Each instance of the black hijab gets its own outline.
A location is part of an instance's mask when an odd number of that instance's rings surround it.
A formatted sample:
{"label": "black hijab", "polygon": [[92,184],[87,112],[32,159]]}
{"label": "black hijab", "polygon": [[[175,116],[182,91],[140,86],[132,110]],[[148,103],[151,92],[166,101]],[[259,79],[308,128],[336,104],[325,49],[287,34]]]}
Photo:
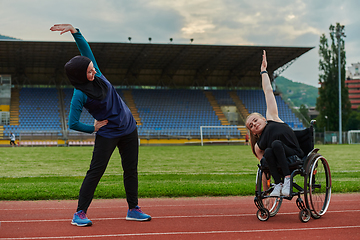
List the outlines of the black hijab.
{"label": "black hijab", "polygon": [[87,68],[91,61],[90,59],[84,56],[75,56],[65,64],[65,71],[67,76],[71,83],[75,88],[80,90],[86,94],[90,98],[102,101],[106,96],[107,90],[107,86],[103,80],[96,76],[95,76],[93,81],[89,81],[87,78]]}

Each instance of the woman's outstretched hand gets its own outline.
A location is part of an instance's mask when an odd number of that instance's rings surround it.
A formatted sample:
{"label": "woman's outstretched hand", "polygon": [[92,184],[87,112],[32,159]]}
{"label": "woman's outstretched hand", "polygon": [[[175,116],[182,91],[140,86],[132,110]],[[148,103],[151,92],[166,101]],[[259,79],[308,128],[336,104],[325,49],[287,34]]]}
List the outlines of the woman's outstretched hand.
{"label": "woman's outstretched hand", "polygon": [[61,31],[60,34],[61,36],[64,32],[65,33],[69,31],[72,33],[76,33],[78,31],[70,24],[56,24],[49,29],[52,31]]}
{"label": "woman's outstretched hand", "polygon": [[266,71],[267,67],[267,65],[266,52],[267,51],[263,50],[263,58],[261,66],[261,72],[264,71]]}

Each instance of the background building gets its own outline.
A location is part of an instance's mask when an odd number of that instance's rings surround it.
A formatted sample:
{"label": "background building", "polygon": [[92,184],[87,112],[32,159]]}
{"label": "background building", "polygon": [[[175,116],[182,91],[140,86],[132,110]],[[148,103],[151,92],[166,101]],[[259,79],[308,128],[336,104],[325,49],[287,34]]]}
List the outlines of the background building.
{"label": "background building", "polygon": [[360,67],[360,63],[354,63],[347,69],[346,74],[346,78],[345,83],[349,90],[349,97],[351,104],[352,109],[358,109],[360,105],[360,73],[359,69]]}

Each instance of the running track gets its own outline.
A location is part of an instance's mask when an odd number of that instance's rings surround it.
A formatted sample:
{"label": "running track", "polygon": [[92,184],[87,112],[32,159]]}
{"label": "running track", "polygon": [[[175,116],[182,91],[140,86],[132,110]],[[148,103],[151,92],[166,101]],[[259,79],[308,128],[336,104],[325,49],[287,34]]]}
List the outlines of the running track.
{"label": "running track", "polygon": [[298,215],[299,210],[296,206],[295,198],[291,201],[284,200],[279,213],[265,222],[260,222],[256,216],[256,208],[253,202],[253,197],[216,197],[140,199],[140,203],[144,212],[152,215],[152,220],[148,222],[125,221],[125,215],[127,210],[125,199],[103,200],[94,200],[88,211],[88,217],[94,222],[92,227],[77,227],[70,224],[77,202],[73,200],[59,201],[0,201],[0,240],[53,239],[152,239],[160,240],[167,239],[175,240],[182,239],[263,239],[271,240],[276,239],[360,239],[360,207],[359,202],[360,194],[333,194],[328,212],[318,220],[312,219],[307,223],[300,222]]}

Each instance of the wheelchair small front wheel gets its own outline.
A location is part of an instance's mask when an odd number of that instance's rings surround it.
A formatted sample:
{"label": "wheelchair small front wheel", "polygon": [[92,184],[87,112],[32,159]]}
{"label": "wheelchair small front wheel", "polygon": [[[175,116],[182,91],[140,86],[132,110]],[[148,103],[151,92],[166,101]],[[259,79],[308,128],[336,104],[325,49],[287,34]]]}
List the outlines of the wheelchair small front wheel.
{"label": "wheelchair small front wheel", "polygon": [[267,221],[269,219],[270,215],[269,211],[267,210],[269,209],[263,208],[262,208],[258,210],[257,213],[257,218],[261,221]]}
{"label": "wheelchair small front wheel", "polygon": [[299,213],[299,219],[303,222],[305,223],[309,221],[311,217],[310,211],[307,209],[302,209]]}

